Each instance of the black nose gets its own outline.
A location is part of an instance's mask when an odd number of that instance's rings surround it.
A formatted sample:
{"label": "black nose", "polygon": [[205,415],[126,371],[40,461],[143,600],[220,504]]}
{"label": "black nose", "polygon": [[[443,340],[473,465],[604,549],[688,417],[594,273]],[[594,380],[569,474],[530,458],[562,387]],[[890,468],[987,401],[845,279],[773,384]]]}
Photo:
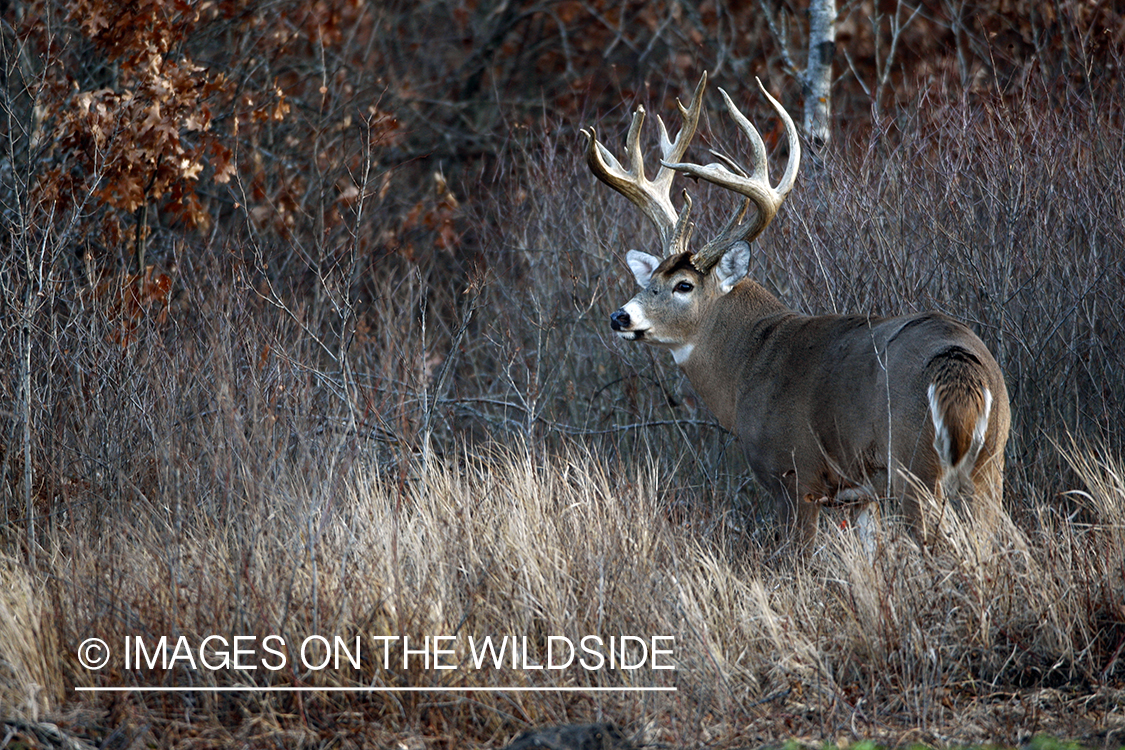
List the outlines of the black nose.
{"label": "black nose", "polygon": [[620,309],[611,314],[611,327],[614,331],[618,331],[626,329],[630,327],[631,323],[629,314],[622,309]]}

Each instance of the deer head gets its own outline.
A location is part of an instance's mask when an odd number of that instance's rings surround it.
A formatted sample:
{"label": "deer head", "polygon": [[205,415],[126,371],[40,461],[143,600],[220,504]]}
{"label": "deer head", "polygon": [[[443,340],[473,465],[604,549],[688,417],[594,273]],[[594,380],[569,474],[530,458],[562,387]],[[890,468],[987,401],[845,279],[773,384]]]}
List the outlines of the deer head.
{"label": "deer head", "polygon": [[[728,113],[750,142],[752,167],[749,171],[724,154],[710,151],[720,161],[705,165],[682,161],[697,127],[707,78],[704,73],[687,108],[678,102],[682,126],[673,141],[660,117],[656,117],[660,133],[661,164],[653,180],[646,178],[640,142],[645,110],[638,106],[629,129],[626,148],[628,166],[623,166],[598,139],[593,128],[581,131],[587,138],[587,161],[594,175],[637,205],[655,226],[662,246],[661,257],[632,249],[626,259],[643,291],[611,316],[611,326],[622,338],[669,347],[680,362],[690,350],[692,337],[710,300],[729,292],[747,273],[750,258],[749,243],[765,229],[794,185],[800,161],[800,146],[796,128],[784,108],[758,84],[785,123],[789,144],[789,162],[777,188],[770,186],[765,148],[761,135],[720,88]],[[673,177],[678,172],[716,184],[741,196],[720,233],[693,253],[690,244],[694,226],[690,218],[693,202],[685,189],[681,210],[675,210],[670,194]],[[755,209],[752,216],[747,216],[752,205]]]}

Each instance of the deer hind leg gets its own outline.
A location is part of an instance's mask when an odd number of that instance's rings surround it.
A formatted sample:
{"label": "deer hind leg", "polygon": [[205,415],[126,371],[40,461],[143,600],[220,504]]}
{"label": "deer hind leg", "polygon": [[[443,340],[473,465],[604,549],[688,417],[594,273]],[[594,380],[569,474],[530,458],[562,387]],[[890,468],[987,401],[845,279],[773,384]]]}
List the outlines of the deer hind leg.
{"label": "deer hind leg", "polygon": [[1003,451],[994,454],[979,457],[972,473],[972,493],[969,504],[974,520],[983,530],[994,532],[1005,515],[1002,507],[1004,459]]}
{"label": "deer hind leg", "polygon": [[[910,453],[900,453],[895,463],[893,492],[901,501],[902,511],[910,533],[923,545],[932,545],[944,535],[943,528],[955,514],[957,521],[970,521],[984,529],[991,528],[995,518],[991,487],[997,484],[997,465],[992,457],[982,457],[991,405],[991,395],[987,388],[981,388],[974,399],[964,398],[960,404],[949,405],[948,393],[943,395],[935,384],[928,391],[929,415],[933,424],[932,451],[915,449]],[[958,412],[957,407],[967,403],[976,410]]]}
{"label": "deer hind leg", "polygon": [[[941,528],[950,509],[941,482],[936,479],[937,473],[931,470],[920,470],[921,476],[910,471],[900,465],[895,474],[893,485],[894,495],[900,499],[903,516],[908,530],[917,541],[926,546],[933,545],[942,535]],[[936,477],[928,482],[922,476]],[[921,469],[916,462],[914,469]]]}

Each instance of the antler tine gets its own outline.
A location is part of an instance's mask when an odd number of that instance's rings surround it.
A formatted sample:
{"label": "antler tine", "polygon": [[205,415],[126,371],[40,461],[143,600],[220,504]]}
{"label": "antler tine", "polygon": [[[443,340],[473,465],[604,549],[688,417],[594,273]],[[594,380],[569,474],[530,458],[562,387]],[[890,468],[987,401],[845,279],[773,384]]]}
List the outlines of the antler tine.
{"label": "antler tine", "polygon": [[[723,187],[745,197],[720,234],[692,257],[692,263],[700,270],[705,272],[714,266],[732,244],[740,240],[751,241],[772,221],[782,203],[794,185],[800,159],[800,147],[798,134],[792,120],[780,103],[769,94],[759,80],[758,84],[785,124],[789,142],[790,154],[786,170],[776,189],[770,186],[765,148],[759,133],[744,115],[740,112],[726,92],[720,89],[730,116],[751,141],[753,166],[749,176],[730,159],[716,154],[723,163],[714,163],[704,166],[690,163],[662,162],[664,166]],[[750,203],[756,205],[757,213],[752,221],[741,223]]]}
{"label": "antler tine", "polygon": [[654,180],[646,179],[640,143],[640,134],[645,115],[644,106],[639,106],[633,116],[626,141],[626,153],[629,166],[625,168],[597,138],[594,128],[580,131],[587,137],[587,162],[594,175],[630,200],[646,215],[657,229],[665,255],[686,251],[692,229],[689,220],[691,205],[689,199],[680,213],[676,211],[671,201],[670,190],[675,171],[663,163],[681,159],[695,133],[702,107],[703,92],[708,76],[704,73],[687,108],[677,102],[681,118],[681,128],[674,141],[670,139],[663,121],[658,117],[662,163]]}
{"label": "antler tine", "polygon": [[[732,239],[741,229],[740,225],[747,213],[752,203],[751,198],[743,197],[731,214],[717,237],[707,244],[713,244],[717,247],[729,248],[736,240]],[[748,177],[746,170],[731,158],[710,148],[710,153],[722,162],[734,173],[743,177]]]}
{"label": "antler tine", "polygon": [[[632,157],[630,168],[625,168],[597,138],[595,128],[580,131],[588,138],[587,163],[596,177],[623,195],[646,215],[657,229],[662,245],[668,245],[678,217],[668,197],[653,189],[653,183],[644,177],[642,160]],[[625,151],[631,155],[640,148],[634,135],[638,134],[644,118],[644,109],[639,107],[633,118]]]}
{"label": "antler tine", "polygon": [[692,199],[685,189],[682,193],[684,205],[674,229],[670,245],[668,255],[681,253],[687,250],[694,227],[694,223],[689,220],[693,205]]}
{"label": "antler tine", "polygon": [[660,145],[662,157],[661,166],[655,182],[670,185],[675,174],[675,170],[666,167],[663,162],[677,162],[682,159],[697,129],[702,109],[703,96],[708,76],[704,71],[687,109],[677,100],[676,104],[681,118],[681,128],[674,142],[670,139],[662,118],[656,116],[660,132]]}

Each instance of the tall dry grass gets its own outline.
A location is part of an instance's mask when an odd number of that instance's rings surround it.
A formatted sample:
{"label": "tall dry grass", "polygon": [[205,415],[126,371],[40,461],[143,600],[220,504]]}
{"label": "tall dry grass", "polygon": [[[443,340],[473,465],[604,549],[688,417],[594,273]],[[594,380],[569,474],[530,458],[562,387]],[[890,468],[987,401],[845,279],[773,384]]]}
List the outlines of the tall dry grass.
{"label": "tall dry grass", "polygon": [[[921,101],[871,141],[841,144],[808,171],[757,254],[754,273],[801,311],[896,312],[937,307],[971,322],[998,355],[1009,380],[1014,416],[1006,498],[1016,524],[998,543],[952,521],[945,547],[918,551],[888,509],[874,557],[828,513],[815,551],[802,560],[777,546],[735,449],[660,353],[619,344],[604,325],[609,313],[633,293],[619,256],[651,236],[648,226],[584,173],[574,132],[565,129],[542,143],[510,142],[526,170],[475,189],[492,198],[468,214],[480,258],[360,259],[329,274],[263,262],[276,238],[235,226],[189,252],[165,248],[180,270],[170,323],[143,320],[123,346],[115,311],[79,293],[64,234],[34,215],[20,249],[41,248],[44,274],[28,277],[6,256],[2,369],[28,378],[3,378],[5,433],[0,617],[0,716],[47,717],[105,744],[351,746],[495,747],[531,724],[606,719],[670,746],[734,746],[792,738],[952,744],[985,740],[1016,743],[1043,729],[1108,744],[1121,741],[1125,632],[1125,500],[1121,434],[1125,388],[1122,99],[1105,96],[1058,107]],[[254,671],[83,669],[75,651],[84,639],[282,635],[289,645],[312,635],[527,635],[537,662],[549,635],[675,635],[676,672],[474,670],[458,655],[459,670],[385,669],[370,653],[359,669]],[[94,696],[72,692],[75,685],[225,687],[245,683],[283,686],[676,686],[677,693],[485,693]]]}
{"label": "tall dry grass", "polygon": [[[846,741],[1025,742],[1036,730],[1094,738],[1120,726],[1122,564],[1125,559],[1125,466],[1088,450],[1067,452],[1083,482],[1087,514],[1082,524],[1047,509],[1037,531],[998,545],[953,522],[943,548],[923,552],[891,518],[884,522],[873,558],[852,531],[826,527],[815,552],[802,561],[729,531],[700,535],[713,508],[676,515],[670,498],[677,480],[654,465],[616,466],[579,445],[554,453],[525,445],[410,462],[404,475],[359,461],[336,483],[287,468],[275,477],[271,492],[239,499],[237,517],[223,519],[197,509],[179,525],[172,507],[131,502],[132,513],[102,513],[100,534],[89,534],[91,507],[77,511],[74,530],[52,533],[47,599],[23,584],[25,616],[0,618],[14,671],[5,677],[5,711],[27,711],[29,698],[14,692],[33,684],[54,685],[54,692],[35,697],[52,716],[70,706],[65,725],[97,734],[98,721],[72,708],[101,704],[66,692],[75,685],[200,687],[242,685],[517,687],[676,686],[673,694],[314,694],[299,696],[133,696],[114,729],[130,736],[147,731],[156,744],[293,742],[309,747],[331,739],[359,744],[422,736],[439,746],[489,746],[529,725],[599,718],[616,721],[651,740],[685,745],[790,736]],[[162,633],[197,644],[210,634],[284,637],[293,663],[298,642],[312,634],[365,639],[363,666],[247,673],[186,668],[125,670],[119,654],[107,671],[93,673],[76,663],[73,648],[86,637],[99,636],[116,649],[127,635],[155,640]],[[466,639],[508,635],[531,639],[531,662],[544,664],[547,635],[578,639],[588,635],[673,635],[675,671],[474,669]],[[451,672],[426,669],[416,657],[405,670],[394,647],[389,670],[366,639],[382,635],[456,635]]]}

